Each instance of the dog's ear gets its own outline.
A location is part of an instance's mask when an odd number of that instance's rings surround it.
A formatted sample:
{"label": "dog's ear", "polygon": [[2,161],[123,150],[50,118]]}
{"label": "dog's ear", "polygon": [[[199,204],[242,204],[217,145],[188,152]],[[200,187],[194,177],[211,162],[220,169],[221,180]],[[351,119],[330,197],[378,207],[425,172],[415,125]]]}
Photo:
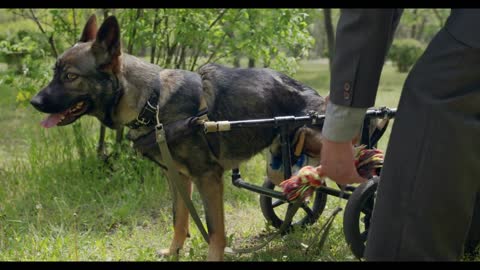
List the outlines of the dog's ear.
{"label": "dog's ear", "polygon": [[119,25],[117,19],[113,16],[109,16],[103,23],[97,33],[95,41],[92,46],[92,50],[95,56],[97,65],[104,71],[111,71],[115,73],[119,71],[120,66],[119,59],[121,53],[120,30]]}
{"label": "dog's ear", "polygon": [[83,30],[81,37],[79,41],[82,42],[86,42],[94,40],[96,36],[97,32],[97,27],[96,16],[94,15],[92,15],[87,22]]}

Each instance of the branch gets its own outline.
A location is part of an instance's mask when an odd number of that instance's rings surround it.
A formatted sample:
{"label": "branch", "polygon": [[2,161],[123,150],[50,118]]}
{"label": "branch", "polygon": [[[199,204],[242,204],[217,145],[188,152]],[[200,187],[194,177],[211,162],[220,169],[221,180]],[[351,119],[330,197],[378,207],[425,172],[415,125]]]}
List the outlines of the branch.
{"label": "branch", "polygon": [[210,25],[206,31],[208,32],[224,15],[227,11],[227,9],[223,9],[219,15]]}
{"label": "branch", "polygon": [[72,44],[76,44],[75,43],[77,40],[77,30],[76,13],[76,9],[72,8],[73,22],[74,39]]}
{"label": "branch", "polygon": [[444,25],[444,20],[442,16],[440,14],[438,10],[434,8],[433,10],[434,14],[438,20],[440,24],[440,27],[443,27]]}
{"label": "branch", "polygon": [[[193,58],[192,56],[192,61],[190,66],[190,70],[193,71],[197,62],[199,55],[200,55],[201,47],[205,40],[206,35],[203,35],[203,36],[200,42],[198,43],[197,48],[195,51],[195,54]],[[211,23],[206,31],[207,32],[209,32],[212,28],[225,14],[228,10],[226,9],[222,9],[220,13],[215,20]]]}
{"label": "branch", "polygon": [[[33,10],[34,9],[29,9],[32,16],[30,19],[34,20],[41,32],[46,36],[48,36],[47,32],[45,31],[40,22],[36,16]],[[59,57],[58,56],[58,54],[53,37],[53,32],[48,39],[50,45],[55,58]]]}
{"label": "branch", "polygon": [[46,31],[43,28],[40,22],[36,16],[33,10],[33,9],[30,8],[29,10],[32,16],[32,17],[29,18],[32,19],[37,25],[40,30],[43,34],[47,35]]}
{"label": "branch", "polygon": [[[138,24],[134,23],[132,31],[129,37],[129,40],[127,50],[128,53],[131,54],[133,53],[133,47],[134,41],[136,34],[137,29],[137,25]],[[137,9],[136,15],[134,19],[134,22],[137,22],[140,18],[142,15],[142,9],[138,8],[140,9]]]}
{"label": "branch", "polygon": [[[210,62],[213,58],[217,52],[220,47],[223,43],[225,39],[228,34],[228,32],[225,32],[225,33],[220,41],[217,45],[208,59],[205,63],[205,64]],[[235,17],[232,22],[232,24],[235,24],[237,21],[241,13],[241,9],[239,9],[236,16]]]}
{"label": "branch", "polygon": [[[161,22],[163,17],[162,18],[158,18],[158,14],[159,8],[155,9],[155,14],[153,24],[153,28],[152,30],[153,34],[155,34],[157,30],[158,26]],[[151,44],[150,63],[154,64],[155,59],[155,55],[156,49],[157,46],[153,37],[155,36],[153,35],[152,36]]]}

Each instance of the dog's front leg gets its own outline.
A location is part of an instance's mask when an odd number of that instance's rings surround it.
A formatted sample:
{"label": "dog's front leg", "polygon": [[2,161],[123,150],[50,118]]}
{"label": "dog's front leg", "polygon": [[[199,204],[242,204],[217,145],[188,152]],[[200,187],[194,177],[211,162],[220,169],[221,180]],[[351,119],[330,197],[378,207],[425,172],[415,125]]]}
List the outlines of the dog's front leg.
{"label": "dog's front leg", "polygon": [[223,184],[222,173],[219,174],[212,172],[202,176],[198,184],[198,189],[201,195],[205,210],[209,239],[209,247],[207,259],[209,261],[223,261],[224,251],[226,245],[226,241],[224,219],[223,194]]}
{"label": "dog's front leg", "polygon": [[[170,181],[169,182],[170,189],[173,197],[173,214],[174,232],[174,236],[169,249],[161,249],[160,254],[166,256],[171,255],[178,256],[179,252],[183,245],[189,233],[188,224],[189,226],[189,214],[188,209],[185,204],[179,192],[183,192],[191,198],[192,190],[192,184],[191,180],[184,176],[177,178],[181,181],[183,181],[183,185],[177,184],[177,191],[172,187]],[[179,189],[182,187],[186,188],[183,190]]]}

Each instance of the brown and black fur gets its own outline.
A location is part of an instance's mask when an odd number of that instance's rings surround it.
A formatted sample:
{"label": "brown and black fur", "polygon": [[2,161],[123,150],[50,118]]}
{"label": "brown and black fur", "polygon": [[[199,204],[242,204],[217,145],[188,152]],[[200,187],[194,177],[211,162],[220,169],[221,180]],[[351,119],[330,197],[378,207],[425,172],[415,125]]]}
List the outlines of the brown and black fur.
{"label": "brown and black fur", "polygon": [[[97,32],[95,17],[93,16],[86,25],[80,42],[59,57],[54,77],[50,84],[33,97],[31,102],[40,112],[57,113],[65,110],[80,100],[84,100],[89,105],[85,113],[96,117],[103,123],[112,128],[123,126],[136,118],[152,91],[159,90],[160,120],[164,125],[196,115],[199,109],[201,97],[204,96],[208,106],[208,116],[211,121],[268,118],[285,115],[304,115],[313,110],[321,112],[324,106],[324,99],[312,89],[283,74],[270,69],[235,69],[213,64],[203,66],[196,73],[183,70],[165,69],[145,62],[133,56],[121,52],[119,27],[115,17],[110,17],[105,21]],[[226,243],[225,236],[223,200],[223,173],[239,165],[272,144],[278,132],[271,128],[253,128],[206,135],[199,129],[169,141],[169,147],[187,188],[179,191],[191,195],[192,181],[196,186],[204,203],[209,239],[208,260],[222,260]],[[180,196],[174,196],[174,236],[170,247],[162,252],[166,254],[176,254],[183,245],[188,233],[189,214]],[[321,147],[319,130],[310,129],[307,138],[309,148],[305,151],[318,155]],[[157,145],[153,144],[142,152],[162,166],[163,161]],[[128,138],[135,141],[151,131],[154,127],[142,127],[129,130]],[[71,82],[64,80],[65,72],[75,72],[81,76]]]}

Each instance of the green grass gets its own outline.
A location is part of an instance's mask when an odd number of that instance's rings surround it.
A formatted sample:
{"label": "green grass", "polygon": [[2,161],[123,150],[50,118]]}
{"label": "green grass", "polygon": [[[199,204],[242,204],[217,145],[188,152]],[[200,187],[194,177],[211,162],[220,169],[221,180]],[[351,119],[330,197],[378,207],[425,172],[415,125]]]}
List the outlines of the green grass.
{"label": "green grass", "polygon": [[[96,156],[95,151],[99,123],[94,119],[85,117],[72,126],[45,130],[40,127],[39,122],[43,116],[30,107],[22,107],[15,104],[16,90],[0,85],[0,127],[0,180],[2,184],[0,191],[0,261],[111,261],[162,261],[171,259],[158,257],[155,251],[168,246],[173,230],[171,215],[171,198],[162,172],[148,161],[138,157],[126,146],[113,165],[113,170],[108,169]],[[226,255],[227,261],[345,261],[355,260],[345,242],[342,229],[342,211],[336,218],[323,250],[313,250],[305,256],[303,245],[312,241],[335,206],[344,206],[346,201],[329,196],[328,204],[320,220],[306,230],[296,232],[274,240],[265,248],[257,252],[238,256]],[[226,226],[229,245],[240,246],[260,243],[263,235],[272,230],[266,223],[259,206],[258,194],[233,187],[228,172],[225,177],[225,202]],[[377,101],[378,106],[396,107],[405,74],[399,74],[390,66],[385,66]],[[316,88],[323,96],[328,92],[329,84],[328,65],[317,61],[302,62],[301,69],[294,77]],[[180,260],[185,261],[205,260],[208,248],[193,222],[191,222],[191,237],[187,241]],[[263,182],[265,169],[264,156],[259,154],[240,168],[244,178],[252,183],[259,184]],[[114,132],[108,131],[107,136],[109,152],[119,152],[120,148],[112,144]],[[198,193],[194,192],[193,199],[202,217],[203,211]],[[380,148],[384,149],[388,140],[389,131],[380,142]],[[81,134],[82,142],[78,144],[74,139],[75,130]],[[79,147],[85,151],[86,157],[79,158]]]}

